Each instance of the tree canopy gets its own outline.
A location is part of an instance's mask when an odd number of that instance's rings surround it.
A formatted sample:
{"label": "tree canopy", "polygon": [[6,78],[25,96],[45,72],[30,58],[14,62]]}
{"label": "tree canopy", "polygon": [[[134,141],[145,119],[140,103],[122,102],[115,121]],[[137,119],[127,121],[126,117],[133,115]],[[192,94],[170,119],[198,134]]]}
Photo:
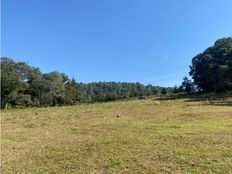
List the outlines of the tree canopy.
{"label": "tree canopy", "polygon": [[63,105],[71,105],[76,103],[97,102],[108,101],[120,99],[125,99],[133,97],[146,96],[160,94],[162,89],[166,91],[165,94],[172,91],[172,88],[163,88],[156,86],[149,85],[145,85],[138,83],[114,82],[105,82],[83,83],[77,83],[74,79],[70,79],[66,74],[55,71],[48,73],[43,73],[37,68],[29,66],[26,62],[16,62],[9,58],[1,57],[1,108],[4,108],[10,105],[11,107],[22,106],[48,106]]}
{"label": "tree canopy", "polygon": [[192,59],[192,64],[190,67],[190,74],[192,77],[195,83],[199,89],[205,92],[219,92],[228,90],[232,90],[232,37],[227,37],[229,38],[223,38],[216,41],[213,46],[212,46],[208,48],[203,52],[199,54]]}

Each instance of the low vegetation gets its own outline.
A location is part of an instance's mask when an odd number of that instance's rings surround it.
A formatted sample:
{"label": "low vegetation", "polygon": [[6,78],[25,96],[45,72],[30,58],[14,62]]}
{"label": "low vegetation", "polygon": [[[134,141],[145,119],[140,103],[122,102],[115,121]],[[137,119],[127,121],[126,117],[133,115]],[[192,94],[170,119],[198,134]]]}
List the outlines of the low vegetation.
{"label": "low vegetation", "polygon": [[232,97],[217,98],[206,96],[202,97],[180,98],[153,98],[142,100],[120,101],[70,106],[39,108],[11,109],[2,111],[2,173],[6,174],[19,173],[45,174],[60,173],[75,173],[85,174],[92,173],[96,174],[123,173],[145,173],[182,174],[186,173],[219,174],[227,174],[232,173]]}

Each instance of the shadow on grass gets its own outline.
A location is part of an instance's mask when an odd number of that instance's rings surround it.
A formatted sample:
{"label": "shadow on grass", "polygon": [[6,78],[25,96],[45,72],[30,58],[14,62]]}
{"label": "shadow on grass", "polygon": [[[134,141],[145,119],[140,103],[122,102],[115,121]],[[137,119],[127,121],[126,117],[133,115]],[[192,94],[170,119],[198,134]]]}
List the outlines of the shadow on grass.
{"label": "shadow on grass", "polygon": [[220,106],[232,106],[232,101],[223,101],[225,102],[221,102],[213,103],[213,105]]}
{"label": "shadow on grass", "polygon": [[228,92],[226,93],[208,93],[202,94],[198,93],[192,94],[181,94],[169,96],[164,97],[160,97],[153,100],[163,101],[174,100],[181,99],[185,99],[185,102],[204,102],[209,105],[224,106],[232,106],[232,92]]}

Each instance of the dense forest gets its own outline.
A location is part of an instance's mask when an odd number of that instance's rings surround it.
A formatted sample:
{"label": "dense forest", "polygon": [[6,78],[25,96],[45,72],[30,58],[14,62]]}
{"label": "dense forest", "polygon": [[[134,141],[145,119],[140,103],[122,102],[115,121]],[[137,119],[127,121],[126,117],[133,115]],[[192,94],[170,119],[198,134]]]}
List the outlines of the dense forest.
{"label": "dense forest", "polygon": [[217,40],[213,46],[208,48],[202,53],[193,58],[190,68],[190,76],[192,76],[193,81],[184,76],[182,84],[178,87],[168,88],[149,85],[144,85],[140,83],[114,82],[104,82],[84,83],[76,82],[75,79],[70,79],[66,74],[55,71],[48,73],[42,73],[39,68],[33,67],[24,62],[16,62],[9,58],[1,57],[1,108],[21,106],[44,106],[67,105],[72,105],[77,103],[98,102],[120,99],[126,99],[136,97],[144,98],[146,96],[161,94],[163,95],[184,92],[188,93],[199,92],[218,92],[232,90],[232,37],[224,38]]}
{"label": "dense forest", "polygon": [[37,68],[29,66],[26,62],[16,62],[13,60],[8,58],[2,57],[1,60],[1,108],[5,108],[8,104],[12,107],[21,106],[48,106],[63,105],[70,105],[78,103],[95,102],[107,101],[119,99],[128,99],[126,98],[145,96],[170,93],[172,90],[172,88],[163,88],[156,86],[148,85],[146,86],[142,84],[138,83],[105,82],[87,83],[77,83],[75,79],[71,79],[63,73],[56,71],[48,73],[43,73]]}

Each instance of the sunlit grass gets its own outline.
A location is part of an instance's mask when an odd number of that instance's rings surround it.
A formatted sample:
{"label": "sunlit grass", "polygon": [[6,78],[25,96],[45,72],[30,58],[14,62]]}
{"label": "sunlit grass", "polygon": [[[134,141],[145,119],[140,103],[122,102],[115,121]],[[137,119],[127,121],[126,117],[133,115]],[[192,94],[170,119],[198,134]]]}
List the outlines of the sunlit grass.
{"label": "sunlit grass", "polygon": [[219,173],[223,174],[232,173],[232,107],[226,103],[218,105],[218,102],[196,101],[190,101],[182,99],[176,100],[160,101],[152,99],[141,101],[137,100],[129,101],[123,101],[62,107],[34,108],[10,110],[2,112],[2,173],[95,173],[165,173],[169,174],[176,173]]}

